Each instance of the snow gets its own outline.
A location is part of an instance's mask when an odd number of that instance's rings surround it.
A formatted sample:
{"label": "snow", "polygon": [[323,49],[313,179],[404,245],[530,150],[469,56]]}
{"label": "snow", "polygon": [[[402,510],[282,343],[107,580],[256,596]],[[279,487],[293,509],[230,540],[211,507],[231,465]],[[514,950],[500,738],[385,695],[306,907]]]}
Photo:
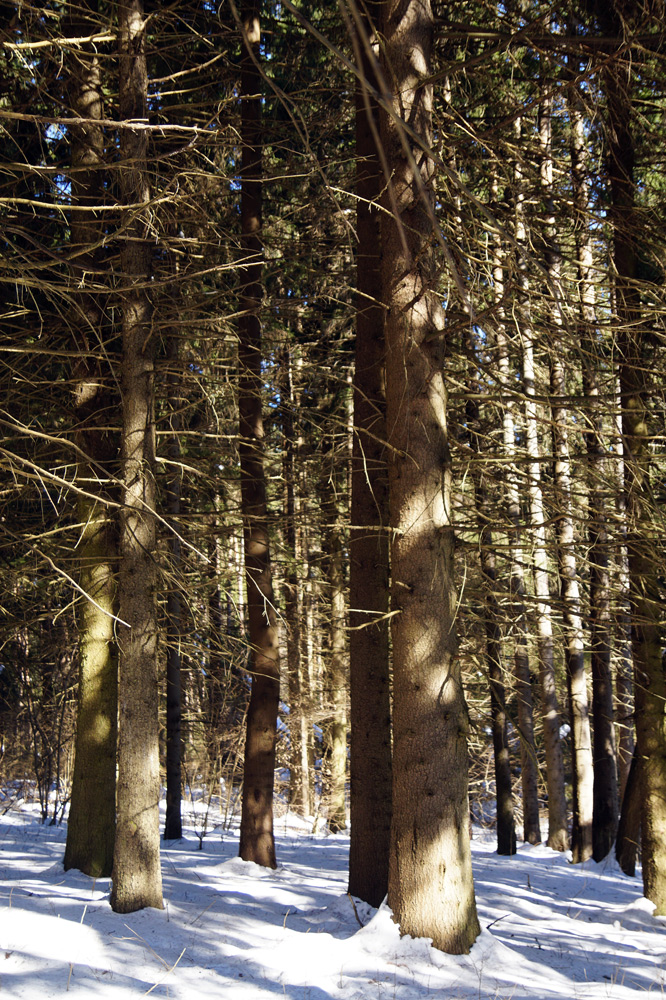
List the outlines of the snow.
{"label": "snow", "polygon": [[624,876],[613,860],[573,866],[566,857],[542,847],[522,846],[513,859],[497,857],[491,833],[476,830],[472,845],[478,910],[483,930],[469,956],[453,957],[434,950],[427,940],[401,937],[386,905],[376,910],[346,894],[348,837],[310,834],[302,820],[285,816],[276,826],[279,868],[272,872],[237,858],[237,832],[219,827],[204,838],[202,851],[195,828],[187,828],[184,840],[163,846],[164,911],[146,910],[126,916],[112,913],[109,903],[109,880],[93,880],[61,866],[67,829],[40,825],[35,807],[22,802],[0,816],[0,993],[18,998],[95,996],[95,1000],[145,995],[186,1000],[230,997],[234,1000],[412,1000],[439,997],[449,1000],[628,1000],[647,993],[662,995],[666,986],[666,918],[653,916],[653,906],[641,895],[641,881]]}

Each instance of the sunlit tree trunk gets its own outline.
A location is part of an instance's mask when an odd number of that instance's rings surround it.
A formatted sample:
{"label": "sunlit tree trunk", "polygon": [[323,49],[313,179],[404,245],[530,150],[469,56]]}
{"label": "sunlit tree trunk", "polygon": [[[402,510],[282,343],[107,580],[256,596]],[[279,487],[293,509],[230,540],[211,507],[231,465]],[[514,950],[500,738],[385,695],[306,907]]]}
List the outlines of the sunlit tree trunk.
{"label": "sunlit tree trunk", "polygon": [[[529,312],[527,278],[521,258],[519,279],[522,292],[522,301],[518,319],[520,336],[522,341],[523,385],[525,396],[525,443],[527,459],[527,492],[529,499],[532,555],[536,608],[535,612],[547,780],[549,829],[547,845],[556,850],[566,850],[568,846],[567,813],[562,751],[560,739],[560,720],[555,677],[552,616],[550,598],[549,571],[540,463],[542,458],[538,430],[538,405],[536,401],[534,340],[535,334]],[[525,214],[525,184],[520,167],[515,165],[515,196],[516,240],[519,247],[526,247],[527,233]],[[520,123],[516,122],[517,137],[520,137]]]}
{"label": "sunlit tree trunk", "polygon": [[593,764],[584,651],[584,642],[580,594],[575,547],[574,524],[571,491],[571,468],[568,439],[567,386],[564,362],[561,267],[561,256],[556,237],[556,222],[553,195],[552,123],[553,97],[545,96],[541,101],[539,125],[541,190],[545,208],[544,227],[545,264],[550,286],[550,349],[549,353],[554,474],[554,501],[555,529],[562,609],[565,631],[565,657],[571,736],[572,804],[573,819],[571,844],[573,863],[585,861],[592,853],[593,787]]}
{"label": "sunlit tree trunk", "polygon": [[[120,519],[119,617],[118,632],[119,658],[118,771],[117,822],[111,903],[115,912],[129,912],[148,906],[162,908],[162,889],[159,847],[159,800],[160,796],[156,576],[155,458],[153,378],[155,345],[149,287],[152,263],[146,209],[150,195],[147,172],[148,142],[146,130],[123,127],[120,131],[120,161],[118,169],[122,199],[123,236],[120,252],[122,279],[122,358],[121,362],[123,501]],[[145,24],[142,0],[129,0],[118,7],[120,117],[123,122],[147,121],[147,72],[145,52]]]}
{"label": "sunlit tree trunk", "polygon": [[268,867],[276,867],[273,821],[273,802],[276,732],[279,703],[279,649],[270,560],[263,448],[264,430],[262,410],[261,336],[260,313],[262,294],[261,277],[263,252],[261,234],[262,217],[261,74],[259,69],[261,33],[259,0],[250,0],[241,10],[243,43],[241,74],[242,121],[241,218],[243,259],[241,302],[241,318],[239,322],[239,384],[241,504],[243,518],[248,622],[252,687],[247,719],[240,840],[240,858]]}
{"label": "sunlit tree trunk", "polygon": [[[391,739],[388,614],[389,607],[388,478],[386,461],[384,312],[381,302],[379,206],[384,178],[378,152],[379,115],[376,100],[361,81],[356,86],[357,230],[358,234],[355,367],[354,382],[354,435],[352,460],[350,562],[350,794],[351,831],[350,835],[349,892],[378,907],[387,893],[391,811]],[[376,86],[375,63],[371,53],[376,42],[381,3],[368,3],[369,18],[355,26],[357,60],[369,85]]]}
{"label": "sunlit tree trunk", "polygon": [[384,24],[385,52],[391,114],[382,114],[382,139],[391,175],[391,188],[382,220],[382,299],[386,306],[387,424],[389,443],[389,499],[391,519],[392,623],[394,677],[394,742],[393,809],[388,901],[403,934],[432,938],[434,946],[450,953],[467,953],[479,933],[472,878],[468,820],[466,710],[461,683],[454,622],[456,591],[453,576],[453,531],[450,518],[450,460],[447,436],[447,402],[443,371],[443,317],[433,281],[431,252],[432,161],[403,129],[405,121],[426,145],[432,142],[432,85],[427,80],[431,73],[434,19],[428,0],[386,0]]}
{"label": "sunlit tree trunk", "polygon": [[[496,305],[496,320],[495,329],[498,367],[503,388],[502,427],[503,454],[506,462],[505,489],[506,506],[509,522],[511,617],[514,641],[514,678],[517,707],[517,727],[520,737],[521,759],[521,780],[523,819],[523,840],[534,845],[541,841],[538,792],[538,765],[534,733],[533,696],[529,660],[525,606],[524,556],[520,534],[521,522],[520,499],[515,461],[516,444],[515,405],[512,399],[512,376],[503,302],[505,281],[502,248],[497,237],[493,246],[493,292]],[[498,193],[496,179],[493,183],[493,196],[496,203]]]}

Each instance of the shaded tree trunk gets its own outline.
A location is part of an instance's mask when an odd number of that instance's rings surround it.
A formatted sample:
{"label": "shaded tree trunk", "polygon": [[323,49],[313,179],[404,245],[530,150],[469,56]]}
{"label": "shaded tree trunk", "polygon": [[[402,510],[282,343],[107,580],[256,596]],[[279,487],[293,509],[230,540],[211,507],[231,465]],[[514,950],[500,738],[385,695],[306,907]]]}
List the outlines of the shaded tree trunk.
{"label": "shaded tree trunk", "polygon": [[575,85],[571,92],[569,111],[571,119],[571,173],[573,193],[580,324],[579,341],[582,346],[583,389],[587,404],[585,434],[589,480],[588,550],[590,599],[589,605],[592,683],[593,742],[593,859],[600,862],[610,851],[616,835],[618,817],[618,796],[611,661],[610,574],[604,490],[606,467],[604,447],[603,409],[599,395],[598,353],[595,340],[597,325],[594,279],[594,258],[589,222],[588,184],[591,177],[581,97]]}
{"label": "shaded tree trunk", "polygon": [[[391,818],[391,730],[388,615],[389,606],[388,479],[386,456],[384,311],[382,304],[379,207],[384,178],[378,153],[379,115],[376,100],[359,80],[356,86],[357,229],[358,233],[355,366],[354,381],[354,434],[352,460],[350,561],[350,814],[349,892],[374,906],[379,906],[387,893]],[[356,60],[370,86],[377,84],[372,47],[376,42],[381,3],[367,3],[369,18],[356,25]]]}
{"label": "shaded tree trunk", "polygon": [[393,806],[388,901],[403,934],[431,938],[435,947],[451,953],[467,953],[479,933],[473,887],[469,841],[466,738],[467,722],[454,629],[453,529],[450,518],[450,461],[447,436],[447,404],[443,370],[443,320],[439,299],[432,286],[430,243],[432,232],[431,160],[403,129],[405,120],[426,145],[432,142],[432,84],[423,82],[431,74],[434,21],[428,0],[386,0],[384,27],[386,64],[392,114],[382,114],[382,141],[391,175],[389,196],[382,220],[382,301],[386,304],[387,402],[392,585],[394,690],[394,743]]}
{"label": "shaded tree trunk", "polygon": [[[75,757],[64,864],[65,870],[76,868],[93,877],[111,876],[115,835],[116,789],[117,648],[115,640],[116,584],[117,536],[104,499],[108,499],[99,472],[115,459],[115,443],[103,428],[108,422],[108,407],[113,404],[98,365],[89,357],[89,345],[101,339],[103,318],[98,289],[76,295],[74,320],[81,356],[74,369],[76,426],[75,441],[83,453],[77,472],[77,484],[94,497],[79,495],[78,516],[83,527],[79,544],[79,585],[90,598],[79,602],[79,681]],[[99,281],[99,265],[93,248],[101,236],[101,222],[86,208],[103,203],[104,138],[102,128],[92,122],[103,119],[101,64],[92,47],[82,46],[70,62],[72,115],[92,121],[70,128],[72,204],[70,250],[76,252],[74,288],[83,289]],[[69,22],[74,36],[86,35],[98,10],[94,1],[80,7],[80,13]]]}
{"label": "shaded tree trunk", "polygon": [[279,703],[279,647],[269,550],[268,519],[263,453],[264,428],[262,411],[261,336],[260,318],[262,254],[261,228],[262,222],[261,77],[259,66],[261,37],[258,0],[251,0],[241,9],[243,45],[241,72],[242,121],[241,216],[244,284],[241,293],[241,318],[239,324],[239,385],[241,505],[243,519],[249,641],[252,688],[248,709],[239,851],[241,858],[271,868],[276,868],[275,844],[273,829],[273,802],[276,732]]}
{"label": "shaded tree trunk", "polygon": [[[616,306],[617,339],[619,347],[622,426],[624,450],[632,640],[635,691],[637,752],[640,763],[643,886],[645,896],[656,904],[656,915],[666,914],[666,758],[666,674],[662,657],[662,606],[658,581],[659,548],[662,540],[653,521],[652,498],[649,475],[650,449],[646,349],[646,327],[636,280],[638,251],[642,223],[636,206],[635,149],[632,128],[632,100],[633,72],[630,59],[623,53],[605,67],[604,82],[607,101],[609,168]],[[602,30],[620,39],[626,24],[629,28],[640,14],[632,3],[622,4],[619,9],[599,6]]]}
{"label": "shaded tree trunk", "polygon": [[[124,503],[120,516],[119,649],[118,780],[116,835],[111,903],[115,912],[131,912],[147,906],[163,907],[159,846],[159,799],[160,795],[157,648],[155,476],[153,382],[155,343],[151,328],[152,310],[149,293],[151,255],[145,209],[150,197],[147,175],[147,131],[124,128],[120,132],[120,157],[119,172],[122,200],[123,237],[120,254],[122,274],[122,335],[121,386],[123,407],[122,452]],[[119,86],[120,116],[123,121],[147,120],[147,72],[145,52],[145,24],[142,0],[119,3]]]}

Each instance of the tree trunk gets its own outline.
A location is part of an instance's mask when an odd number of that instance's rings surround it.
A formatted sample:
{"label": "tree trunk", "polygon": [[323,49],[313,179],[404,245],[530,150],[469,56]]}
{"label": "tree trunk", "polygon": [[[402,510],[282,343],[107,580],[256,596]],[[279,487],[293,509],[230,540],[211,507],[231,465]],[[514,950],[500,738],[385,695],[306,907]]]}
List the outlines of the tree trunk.
{"label": "tree trunk", "polygon": [[[522,298],[518,321],[523,350],[523,380],[525,396],[525,430],[533,567],[536,602],[536,628],[547,778],[549,830],[547,843],[552,849],[564,851],[568,848],[567,813],[558,703],[555,676],[552,619],[550,599],[548,556],[546,546],[545,515],[541,483],[537,406],[535,396],[534,333],[527,305],[528,291],[523,259],[521,259],[519,276]],[[516,241],[519,247],[526,245],[525,200],[524,183],[520,169],[516,164],[515,177]],[[520,122],[516,122],[516,136],[520,137]]]}
{"label": "tree trunk", "polygon": [[330,644],[326,674],[327,698],[330,717],[327,726],[327,787],[325,796],[329,829],[334,834],[346,829],[347,702],[346,652],[345,629],[345,591],[343,541],[342,528],[338,521],[337,511],[329,509],[329,515],[335,517],[326,542],[328,578],[330,598]]}
{"label": "tree trunk", "polygon": [[[646,376],[649,366],[645,354],[646,332],[637,283],[637,248],[643,222],[635,204],[634,147],[632,123],[632,60],[619,53],[603,73],[608,111],[609,172],[611,200],[610,220],[613,232],[613,255],[616,277],[617,342],[619,346],[621,402],[627,508],[627,541],[632,619],[632,645],[635,685],[637,753],[640,760],[642,811],[642,859],[644,895],[656,905],[655,915],[666,915],[666,762],[666,674],[662,659],[661,636],[663,607],[658,586],[659,547],[662,541],[653,518],[653,499],[649,480],[650,440]],[[603,8],[600,13],[603,27],[612,37],[621,37],[624,23],[613,8]],[[625,10],[631,19],[637,12],[630,3]]]}
{"label": "tree trunk", "polygon": [[270,562],[266,489],[263,455],[263,438],[260,307],[262,296],[261,278],[263,249],[261,238],[262,217],[261,78],[259,67],[261,37],[258,0],[250,0],[242,10],[243,48],[241,70],[242,119],[241,216],[244,282],[241,294],[241,318],[239,324],[239,387],[241,498],[243,522],[252,690],[248,707],[239,852],[242,859],[272,868],[276,867],[275,845],[273,829],[273,802],[276,732],[279,703],[279,647]]}
{"label": "tree trunk", "polygon": [[[507,474],[505,478],[505,491],[507,511],[509,521],[510,579],[512,626],[515,635],[514,672],[521,754],[521,779],[523,818],[523,838],[526,843],[536,844],[541,842],[538,791],[538,766],[534,732],[533,699],[528,650],[525,600],[524,558],[520,535],[521,513],[515,458],[516,444],[514,407],[511,384],[513,380],[509,355],[503,303],[504,295],[504,270],[499,237],[496,237],[493,249],[493,288],[496,307],[496,339],[500,377],[505,393],[503,400],[503,451],[507,464]],[[493,196],[497,199],[497,182],[493,182]]]}
{"label": "tree trunk", "polygon": [[[117,822],[111,903],[115,912],[131,912],[147,906],[163,908],[159,845],[159,799],[160,795],[156,581],[156,524],[155,511],[153,379],[155,343],[151,327],[152,311],[149,293],[151,255],[145,210],[150,195],[147,177],[147,131],[122,128],[120,132],[120,176],[123,233],[120,255],[122,275],[122,335],[121,386],[123,407],[122,448],[124,503],[120,516],[119,645],[118,777]],[[143,0],[130,0],[119,4],[119,96],[121,121],[147,120],[147,78]]]}
{"label": "tree trunk", "polygon": [[593,737],[593,859],[600,862],[610,851],[616,835],[618,817],[618,797],[611,662],[609,553],[605,509],[604,485],[606,480],[603,410],[599,396],[599,376],[595,335],[597,324],[594,279],[594,258],[589,222],[589,206],[588,189],[590,170],[581,97],[574,85],[569,107],[571,122],[571,174],[573,193],[580,324],[578,339],[582,346],[583,389],[587,405],[585,432],[589,481],[588,551],[590,599],[589,603],[592,685]]}
{"label": "tree trunk", "polygon": [[617,833],[615,852],[618,863],[625,874],[634,877],[641,829],[641,815],[642,811],[641,792],[640,758],[635,752],[632,758],[623,798]]}
{"label": "tree trunk", "polygon": [[[480,418],[479,405],[473,394],[479,391],[478,379],[474,374],[471,380],[471,397],[467,403],[467,422],[472,450],[478,458],[476,462],[472,458],[471,465],[479,530],[480,561],[484,590],[484,627],[486,638],[486,658],[490,693],[497,808],[497,850],[499,855],[513,855],[516,851],[516,841],[510,759],[507,730],[507,718],[501,649],[500,609],[496,594],[496,564],[491,524],[495,515],[488,500],[487,477],[480,460],[483,450],[479,424]],[[477,368],[475,345],[470,334],[470,360],[473,367]]]}
{"label": "tree trunk", "polygon": [[288,564],[284,585],[284,614],[287,636],[287,673],[289,693],[290,780],[289,799],[291,810],[302,816],[310,816],[313,812],[313,786],[310,776],[308,749],[308,700],[301,653],[301,625],[303,613],[302,583],[299,574],[301,551],[299,540],[298,514],[300,509],[296,488],[299,474],[298,437],[300,430],[295,427],[296,400],[290,347],[286,346],[282,353],[284,404],[282,414],[283,440],[283,471],[285,498],[285,542]]}
{"label": "tree trunk", "polygon": [[453,530],[450,518],[450,458],[448,450],[441,307],[432,283],[430,244],[432,233],[432,163],[404,129],[403,121],[427,144],[432,142],[432,83],[425,82],[431,73],[434,20],[428,0],[386,0],[384,29],[385,50],[392,114],[382,114],[382,141],[390,172],[391,191],[382,220],[382,301],[386,304],[387,402],[392,585],[394,689],[394,742],[393,809],[388,900],[402,934],[431,938],[435,947],[456,954],[468,952],[479,932],[474,895],[469,840],[466,731],[467,715],[461,683],[454,627],[456,592],[453,576]]}
{"label": "tree trunk", "polygon": [[[358,234],[355,367],[354,380],[354,433],[352,463],[350,556],[350,816],[349,893],[378,907],[387,893],[391,818],[391,730],[388,613],[389,608],[388,485],[386,456],[384,311],[382,306],[379,205],[384,181],[377,148],[379,117],[376,101],[360,81],[356,84],[357,230]],[[367,49],[376,40],[381,3],[367,4],[369,17],[356,32],[357,58],[369,86],[376,86],[375,64]]]}
{"label": "tree trunk", "polygon": [[[115,565],[117,559],[116,534],[105,504],[105,494],[98,471],[115,459],[115,443],[103,428],[108,420],[108,407],[113,404],[101,373],[89,356],[89,344],[101,337],[102,311],[98,303],[99,292],[85,290],[75,298],[74,322],[81,356],[74,369],[77,446],[90,460],[81,459],[77,472],[77,484],[88,493],[100,495],[99,501],[80,495],[78,503],[79,522],[83,525],[79,547],[79,585],[88,598],[79,602],[79,680],[75,759],[64,863],[65,870],[76,868],[93,877],[109,877],[112,869],[115,833],[116,783],[117,654],[114,631],[116,606]],[[102,128],[91,122],[70,128],[72,205],[70,247],[77,255],[74,288],[85,289],[98,272],[93,248],[100,237],[101,223],[86,207],[103,203],[104,138]],[[81,46],[70,63],[72,116],[98,121],[103,119],[101,65],[93,47]],[[89,2],[69,21],[74,35],[82,36],[91,30],[91,20],[97,13],[97,2]]]}
{"label": "tree trunk", "polygon": [[566,643],[565,658],[571,734],[572,800],[573,819],[571,845],[573,863],[586,861],[592,854],[593,785],[593,763],[584,654],[584,643],[580,595],[575,548],[574,523],[571,495],[571,467],[568,442],[568,416],[565,401],[567,392],[562,331],[562,316],[561,255],[556,240],[556,224],[553,197],[552,124],[552,96],[542,98],[539,120],[541,191],[545,206],[544,228],[545,264],[550,283],[551,343],[549,353],[554,472],[555,528],[561,594]]}
{"label": "tree trunk", "polygon": [[179,394],[178,349],[177,342],[173,336],[169,346],[170,361],[173,366],[168,375],[168,392],[171,411],[171,432],[168,448],[169,458],[174,464],[169,467],[169,476],[166,488],[166,509],[173,532],[168,539],[171,557],[169,588],[167,598],[166,723],[166,810],[164,834],[164,840],[180,839],[182,835],[181,805],[182,789],[181,761],[182,757],[182,738],[181,731],[182,709],[181,655],[182,619],[180,583],[182,566],[180,533],[181,493],[180,444],[179,433],[181,429],[180,402]]}

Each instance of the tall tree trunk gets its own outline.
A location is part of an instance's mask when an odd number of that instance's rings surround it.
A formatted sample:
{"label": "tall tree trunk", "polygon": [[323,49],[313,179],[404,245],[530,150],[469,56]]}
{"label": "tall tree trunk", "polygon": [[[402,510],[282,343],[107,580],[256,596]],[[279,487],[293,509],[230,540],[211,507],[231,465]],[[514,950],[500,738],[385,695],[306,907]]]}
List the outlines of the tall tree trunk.
{"label": "tall tree trunk", "polygon": [[[547,779],[549,830],[547,843],[552,849],[564,851],[568,848],[567,813],[558,703],[555,676],[552,618],[550,599],[548,556],[546,545],[545,516],[541,480],[537,406],[535,393],[534,332],[528,310],[528,296],[527,277],[524,271],[524,260],[521,259],[519,278],[522,294],[519,322],[523,359],[523,380],[525,396],[525,432],[533,566],[536,603],[536,627]],[[515,177],[516,241],[519,247],[526,245],[525,198],[524,182],[520,169],[516,165]],[[520,137],[520,122],[516,122],[517,139]]]}
{"label": "tall tree trunk", "polygon": [[[503,395],[502,431],[503,451],[507,464],[505,483],[506,506],[509,521],[510,579],[512,626],[515,638],[514,675],[521,754],[521,778],[523,821],[523,838],[526,843],[536,844],[541,842],[538,791],[538,765],[534,729],[532,684],[530,672],[525,604],[524,556],[520,536],[521,516],[517,472],[515,465],[516,438],[515,429],[515,408],[512,398],[512,376],[504,308],[504,270],[500,240],[497,236],[493,248],[493,288],[496,307],[496,343],[501,384],[505,391]],[[493,195],[496,202],[498,193],[496,180],[493,180]]]}
{"label": "tall tree trunk", "polygon": [[386,304],[387,408],[392,585],[394,689],[394,741],[393,808],[388,900],[402,934],[432,938],[434,946],[450,953],[467,953],[479,933],[474,895],[469,840],[466,737],[467,715],[461,683],[454,622],[456,590],[453,577],[453,530],[450,517],[451,466],[447,436],[447,402],[443,371],[443,316],[433,281],[431,252],[432,162],[404,129],[405,121],[426,145],[432,142],[432,56],[434,20],[429,0],[386,0],[384,27],[386,65],[392,114],[382,114],[382,140],[390,172],[391,197],[382,220],[382,301]]}
{"label": "tall tree trunk", "polygon": [[182,757],[182,739],[181,730],[182,710],[181,655],[182,621],[182,608],[180,584],[182,566],[180,533],[181,495],[181,470],[179,466],[181,454],[179,433],[181,429],[178,359],[178,344],[173,336],[169,346],[169,360],[172,367],[168,374],[168,392],[171,411],[171,433],[167,450],[171,461],[166,489],[166,509],[173,532],[169,538],[171,578],[167,598],[166,709],[166,810],[164,834],[164,840],[178,839],[182,837],[181,803],[182,789],[181,763]]}
{"label": "tall tree trunk", "polygon": [[[101,372],[89,355],[89,345],[101,339],[102,311],[99,305],[99,292],[85,289],[98,271],[93,248],[100,238],[101,222],[88,208],[103,203],[104,138],[101,126],[94,123],[103,119],[101,65],[94,48],[83,45],[70,62],[72,115],[90,121],[70,128],[72,206],[70,248],[76,255],[74,286],[85,290],[75,300],[74,322],[81,356],[74,369],[77,444],[85,456],[77,470],[77,484],[89,494],[99,494],[99,500],[80,495],[77,514],[83,527],[79,547],[79,585],[87,596],[79,604],[79,679],[75,758],[64,865],[66,870],[74,867],[93,877],[107,877],[111,874],[115,836],[116,782],[117,654],[114,631],[116,606],[115,565],[117,559],[116,534],[108,512],[99,471],[115,459],[115,443],[103,428],[108,421],[108,408],[112,403]],[[90,0],[70,22],[73,35],[81,36],[96,29],[97,2]]]}
{"label": "tall tree trunk", "polygon": [[[356,338],[354,384],[354,434],[352,460],[350,562],[350,810],[349,893],[379,907],[388,889],[391,812],[391,730],[388,614],[389,607],[388,478],[386,458],[384,309],[382,305],[379,206],[384,181],[378,152],[379,114],[376,101],[361,80],[356,85],[357,258]],[[369,86],[377,86],[374,58],[368,48],[376,45],[382,3],[367,3],[368,18],[356,27],[357,61]]]}
{"label": "tall tree trunk", "polygon": [[283,378],[282,387],[284,402],[282,414],[283,442],[283,473],[285,497],[285,523],[284,527],[288,566],[284,583],[284,615],[287,634],[287,674],[289,693],[290,778],[289,798],[291,810],[302,816],[311,816],[313,811],[313,784],[310,778],[308,750],[308,734],[307,687],[301,653],[303,602],[302,586],[299,571],[301,548],[299,544],[297,487],[299,472],[298,429],[295,418],[296,399],[290,346],[286,346],[282,353]]}
{"label": "tall tree trunk", "polygon": [[618,796],[611,662],[610,574],[604,490],[606,471],[603,412],[599,392],[598,353],[595,338],[597,326],[593,250],[590,230],[588,189],[590,169],[581,96],[575,84],[572,88],[569,109],[571,121],[571,176],[573,192],[580,326],[578,339],[582,346],[583,389],[587,405],[585,435],[589,481],[588,551],[590,599],[589,606],[592,682],[593,741],[593,859],[600,862],[610,851],[616,835],[618,817]]}
{"label": "tall tree trunk", "polygon": [[[150,195],[147,171],[147,131],[124,126],[120,131],[120,180],[123,230],[120,255],[122,275],[122,336],[121,386],[123,407],[122,444],[124,503],[120,516],[119,647],[118,779],[117,822],[111,903],[115,912],[130,912],[146,906],[163,907],[159,846],[159,799],[160,795],[156,581],[156,537],[154,457],[154,414],[153,381],[155,342],[151,327],[152,311],[149,293],[151,265],[147,210]],[[142,0],[119,3],[119,96],[121,121],[144,121],[147,117],[147,70],[145,52],[145,24]]]}
{"label": "tall tree trunk", "polygon": [[239,385],[241,500],[243,522],[252,690],[248,707],[239,852],[242,859],[272,868],[276,867],[275,845],[273,829],[273,798],[277,718],[279,706],[279,648],[269,551],[268,518],[263,453],[264,431],[262,409],[261,337],[260,312],[262,293],[261,279],[263,250],[261,235],[262,216],[261,77],[259,69],[261,32],[259,0],[251,0],[241,9],[243,45],[241,72],[242,122],[241,210],[242,244],[244,262],[239,329]]}
{"label": "tall tree trunk", "polygon": [[[635,151],[632,127],[632,89],[633,71],[630,59],[623,52],[607,65],[604,75],[608,120],[609,173],[611,200],[610,220],[613,232],[613,257],[616,275],[617,342],[619,346],[621,401],[627,507],[627,526],[636,716],[637,754],[640,760],[642,803],[642,859],[644,895],[656,905],[656,915],[666,914],[666,712],[666,674],[662,657],[662,611],[658,580],[658,551],[661,540],[653,521],[652,497],[649,476],[650,440],[646,376],[648,365],[645,354],[646,329],[637,283],[637,249],[643,224],[636,206]],[[601,29],[612,37],[621,38],[624,27],[637,19],[639,10],[629,3],[620,5],[620,10],[600,6]]]}
{"label": "tall tree trunk", "polygon": [[571,495],[571,469],[568,440],[567,392],[562,331],[561,255],[556,239],[556,223],[553,199],[552,120],[553,97],[545,95],[541,102],[539,119],[541,191],[545,206],[544,228],[545,264],[550,283],[550,331],[551,343],[549,353],[554,474],[555,528],[562,609],[565,631],[565,656],[571,737],[572,801],[573,820],[571,844],[573,863],[580,863],[592,856],[593,784],[593,766],[580,594],[575,548],[574,523]]}
{"label": "tall tree trunk", "polygon": [[[496,564],[491,525],[494,517],[488,498],[487,476],[481,462],[472,460],[471,464],[479,532],[480,563],[484,588],[484,627],[486,638],[486,659],[489,681],[495,774],[497,813],[497,850],[499,855],[513,855],[516,851],[516,841],[510,759],[507,730],[507,718],[501,649],[500,609],[496,594]],[[475,376],[472,380],[471,396],[467,404],[467,420],[473,453],[480,459],[483,451],[479,422],[480,418],[479,405],[473,394],[480,390]],[[470,345],[470,358],[472,365],[477,367],[473,341]]]}
{"label": "tall tree trunk", "polygon": [[326,558],[330,600],[330,621],[329,628],[330,642],[326,672],[327,703],[330,715],[326,728],[327,760],[326,800],[328,825],[332,833],[340,832],[346,828],[346,773],[347,751],[347,688],[345,614],[345,576],[344,572],[343,533],[337,511],[329,509],[328,514],[333,517],[326,541]]}

